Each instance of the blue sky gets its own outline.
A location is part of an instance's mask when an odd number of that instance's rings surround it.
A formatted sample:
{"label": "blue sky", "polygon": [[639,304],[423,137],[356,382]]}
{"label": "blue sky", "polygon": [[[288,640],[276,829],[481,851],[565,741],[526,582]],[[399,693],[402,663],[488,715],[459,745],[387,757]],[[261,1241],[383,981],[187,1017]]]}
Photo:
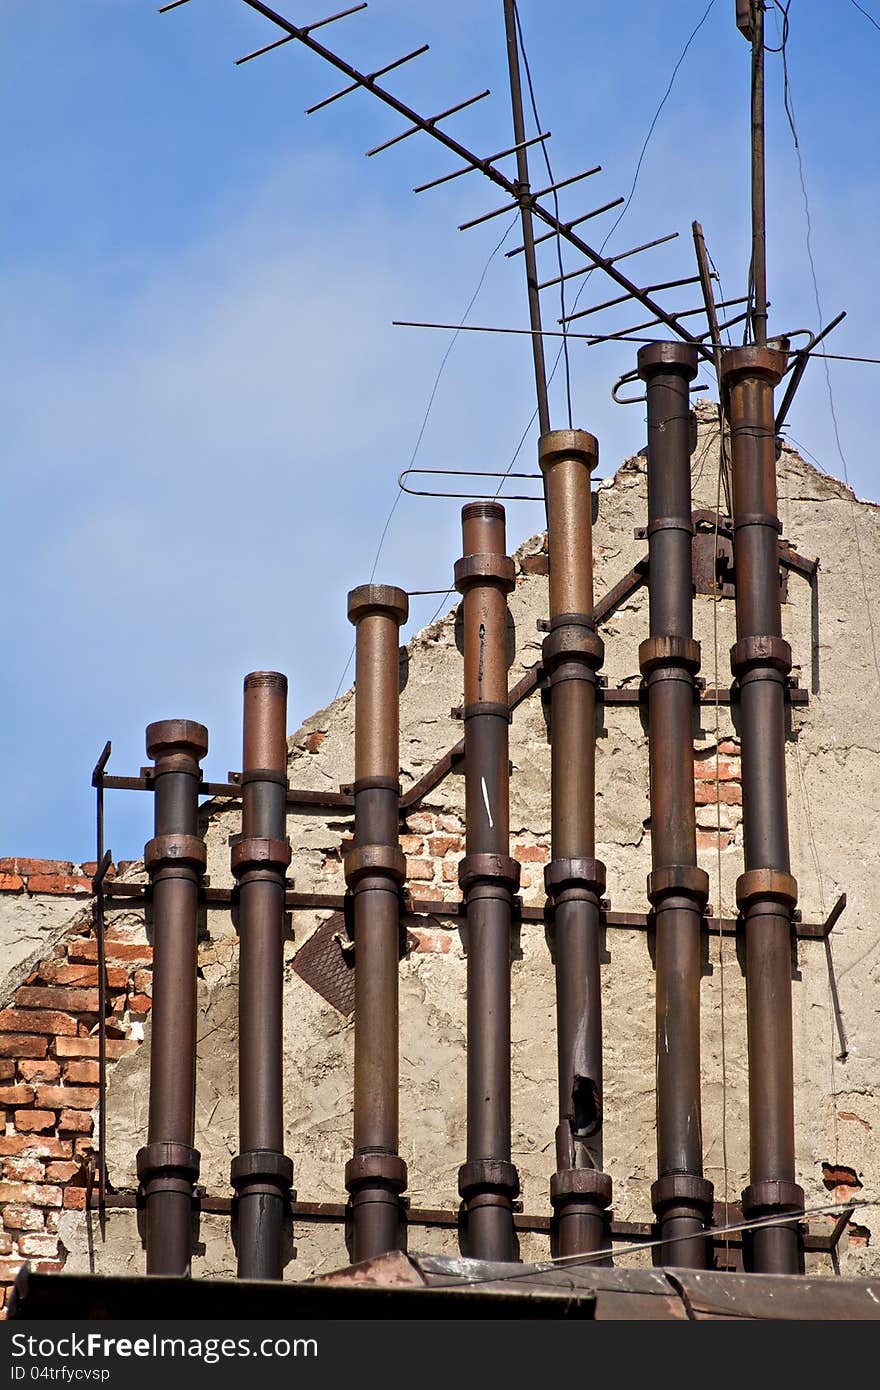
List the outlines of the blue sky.
{"label": "blue sky", "polygon": [[[132,773],[144,762],[143,729],[150,720],[176,715],[201,719],[212,731],[207,770],[216,779],[240,764],[241,677],[252,668],[280,668],[290,677],[290,728],[333,696],[352,646],[344,595],[368,577],[400,473],[412,456],[449,335],[391,327],[392,319],[459,320],[508,219],[461,234],[456,224],[498,204],[498,193],[474,175],[415,198],[410,189],[455,163],[421,135],[369,161],[363,151],[397,131],[396,117],[362,92],[308,118],[303,109],[342,83],[294,43],[238,69],[232,60],[276,35],[238,0],[197,0],[163,17],[142,0],[34,0],[0,10],[5,195],[2,228],[5,616],[0,853],[83,859],[94,852],[90,769],[106,737],[114,740],[113,770]],[[877,85],[880,33],[848,0],[792,0],[788,57],[824,318],[849,310],[828,349],[876,356]],[[601,162],[604,173],[559,195],[567,218],[629,191],[642,143],[681,50],[708,2],[519,0],[540,114],[556,178]],[[634,198],[609,251],[677,230],[680,240],[629,263],[635,275],[654,282],[693,273],[690,220],[700,217],[727,296],[743,293],[748,259],[748,47],[733,25],[733,0],[716,0],[683,63],[645,155]],[[385,80],[398,95],[429,114],[488,86],[493,97],[448,124],[463,141],[485,154],[511,144],[501,0],[449,0],[443,5],[372,0],[368,10],[323,31],[326,42],[367,70],[428,41],[432,51]],[[506,468],[535,408],[527,339],[461,334],[442,373],[417,457],[422,466]],[[783,108],[780,58],[768,54],[768,200],[771,331],[817,325],[798,169]],[[445,586],[460,548],[458,503],[404,498],[393,517],[375,577],[413,589]],[[634,362],[634,345],[571,349],[575,423],[599,435],[603,474],[644,443],[643,410],[612,405],[610,386]],[[868,418],[880,368],[829,362],[848,476],[861,496],[880,498]],[[791,432],[830,471],[841,475],[822,363],[811,365],[790,420]],[[469,322],[524,326],[527,321],[521,262],[493,258]],[[150,798],[131,793],[110,798],[108,840],[120,858],[138,854],[149,831]],[[541,526],[541,506],[510,505],[511,546]],[[413,600],[409,635],[431,618],[437,600]],[[302,24],[321,16],[294,0],[283,11]],[[554,425],[565,424],[560,373],[553,384]],[[595,276],[582,304],[614,293]],[[534,429],[516,466],[534,466]],[[613,225],[608,216],[589,225],[597,243]],[[547,327],[559,312],[552,292],[543,303]],[[630,308],[607,329],[640,319]],[[535,156],[533,184],[546,182]]]}

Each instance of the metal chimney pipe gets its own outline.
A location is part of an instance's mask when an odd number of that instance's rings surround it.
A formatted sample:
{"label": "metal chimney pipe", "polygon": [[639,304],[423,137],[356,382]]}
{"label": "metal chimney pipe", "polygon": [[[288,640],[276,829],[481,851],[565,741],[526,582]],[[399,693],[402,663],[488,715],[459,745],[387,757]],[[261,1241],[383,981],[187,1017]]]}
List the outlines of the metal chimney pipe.
{"label": "metal chimney pipe", "polygon": [[638,352],[638,370],[647,387],[649,596],[650,636],[639,645],[640,667],[646,683],[649,726],[652,868],[647,887],[656,929],[656,1093],[658,1178],[652,1188],[652,1201],[663,1244],[656,1255],[659,1264],[706,1269],[711,1252],[704,1234],[713,1220],[713,1187],[702,1175],[700,1040],[701,934],[709,887],[708,875],[697,867],[692,725],[700,647],[693,637],[692,523],[689,384],[699,368],[696,348],[673,342],[645,346]]}
{"label": "metal chimney pipe", "polygon": [[741,1196],[746,1219],[779,1215],[781,1222],[752,1231],[752,1265],[757,1272],[796,1273],[803,1269],[803,1242],[796,1216],[804,1207],[804,1191],[795,1183],[791,975],[791,925],[798,887],[790,871],[785,762],[785,692],[792,651],[782,636],[778,562],[778,516],[773,392],[787,363],[785,350],[753,345],[724,351],[721,376],[729,391],[732,450],[737,642],[731,650],[731,667],[737,683],[742,745],[744,870],[736,885],[737,901],[745,922],[750,1130],[750,1183]]}
{"label": "metal chimney pipe", "polygon": [[510,952],[513,897],[519,887],[519,866],[509,855],[509,716],[507,674],[507,595],[514,588],[514,565],[505,552],[505,509],[496,502],[476,502],[462,508],[463,556],[455,565],[455,586],[463,596],[466,855],[459,865],[459,884],[465,898],[467,929],[467,1160],[459,1170],[459,1191],[465,1206],[468,1253],[485,1260],[510,1261],[517,1257],[512,1207],[519,1190],[519,1178],[511,1159]]}
{"label": "metal chimney pipe", "polygon": [[253,672],[244,679],[242,791],[242,834],[231,850],[232,871],[238,886],[239,926],[239,1154],[232,1160],[230,1180],[236,1192],[235,1215],[238,1278],[280,1280],[283,1267],[283,1224],[288,1209],[294,1168],[283,1152],[282,1018],[283,942],[286,871],[292,857],[286,831],[287,753],[287,677],[277,672]]}
{"label": "metal chimney pipe", "polygon": [[541,650],[550,681],[551,759],[551,861],[545,869],[545,884],[555,924],[559,1113],[556,1135],[556,1171],[550,1180],[559,1256],[569,1256],[601,1250],[607,1240],[607,1210],[612,1196],[611,1178],[596,1167],[588,1141],[602,1132],[602,1031],[600,963],[600,902],[605,886],[605,866],[595,858],[595,728],[596,680],[605,652],[593,618],[592,504],[590,478],[598,462],[598,441],[582,430],[554,430],[540,436],[539,462],[544,478],[548,523],[550,631]]}
{"label": "metal chimney pipe", "polygon": [[350,1195],[353,1263],[366,1260],[399,1248],[407,1167],[398,1154],[399,1137],[398,988],[401,891],[406,875],[406,861],[399,844],[399,629],[408,617],[408,596],[402,589],[370,583],[352,590],[348,597],[348,617],[356,627],[355,744],[355,844],[345,857],[345,878],[354,899],[355,994],[354,1154],[345,1167],[345,1182]]}
{"label": "metal chimney pipe", "polygon": [[198,790],[201,778],[199,762],[208,751],[208,732],[203,725],[187,720],[165,720],[147,726],[145,751],[155,763],[154,823],[156,836],[145,845],[144,860],[152,884],[154,944],[148,1142],[137,1154],[137,1169],[146,1222],[147,1274],[188,1275],[192,1250],[192,1219],[194,1192],[201,1156],[193,1146],[195,1118],[197,921],[199,887],[206,865],[206,848],[198,833]]}

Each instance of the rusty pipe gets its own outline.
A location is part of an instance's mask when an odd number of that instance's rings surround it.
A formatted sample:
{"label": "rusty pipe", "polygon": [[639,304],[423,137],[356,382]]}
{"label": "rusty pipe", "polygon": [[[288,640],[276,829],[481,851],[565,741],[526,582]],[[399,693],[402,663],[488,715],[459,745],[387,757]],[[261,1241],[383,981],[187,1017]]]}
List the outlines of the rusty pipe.
{"label": "rusty pipe", "polygon": [[597,1168],[589,1146],[602,1128],[602,1031],[600,962],[600,901],[605,885],[605,866],[595,858],[595,720],[597,672],[605,655],[593,618],[592,505],[590,478],[599,458],[596,438],[581,429],[544,432],[539,441],[539,463],[543,474],[548,524],[550,631],[542,647],[543,662],[550,681],[551,774],[551,860],[545,870],[545,886],[550,903],[555,933],[559,1121],[556,1133],[556,1170],[551,1179],[556,1245],[560,1257],[595,1252],[606,1244],[611,1178]]}
{"label": "rusty pipe", "polygon": [[503,1261],[515,1259],[513,1204],[520,1190],[517,1171],[511,1160],[510,953],[513,897],[519,885],[519,867],[509,854],[509,717],[507,675],[507,596],[514,586],[514,566],[506,551],[504,507],[494,502],[477,502],[462,508],[463,556],[455,565],[455,586],[463,596],[466,853],[459,867],[459,883],[465,899],[467,928],[467,1159],[459,1171],[459,1191],[464,1201],[468,1252],[478,1258]]}
{"label": "rusty pipe", "polygon": [[756,1272],[796,1273],[803,1269],[803,1240],[796,1216],[803,1211],[804,1195],[795,1178],[790,928],[797,899],[797,883],[791,875],[785,765],[785,709],[787,676],[791,668],[791,649],[782,634],[778,568],[778,514],[773,391],[785,368],[787,342],[781,339],[779,347],[750,346],[724,351],[721,376],[729,390],[733,475],[734,548],[737,641],[731,651],[731,667],[736,681],[742,745],[744,871],[736,885],[737,901],[745,922],[750,1138],[750,1183],[741,1196],[745,1218],[779,1216],[780,1221],[755,1230],[751,1237],[751,1259]]}
{"label": "rusty pipe", "polygon": [[696,349],[682,343],[657,343],[640,349],[637,368],[647,390],[648,455],[649,637],[640,644],[640,665],[646,686],[649,733],[652,868],[647,889],[656,927],[656,1108],[658,1177],[651,1190],[662,1245],[656,1253],[659,1264],[706,1269],[711,1253],[705,1236],[713,1214],[713,1188],[703,1175],[700,1056],[700,995],[702,919],[708,898],[708,875],[697,867],[692,725],[701,647],[693,638],[692,524],[689,384],[699,367]]}
{"label": "rusty pipe", "polygon": [[399,632],[408,615],[408,597],[402,589],[370,583],[355,589],[348,595],[348,616],[356,629],[354,845],[345,858],[345,876],[354,900],[355,989],[354,1152],[346,1167],[345,1179],[350,1198],[353,1262],[371,1259],[399,1247],[407,1169],[399,1154],[399,1042],[398,978],[401,893],[407,867],[399,842]]}
{"label": "rusty pipe", "polygon": [[197,912],[199,888],[206,864],[205,843],[198,835],[198,790],[201,778],[200,762],[208,750],[208,734],[203,725],[187,720],[165,720],[147,726],[145,751],[154,762],[154,837],[145,845],[144,862],[152,885],[154,944],[148,1142],[137,1154],[137,1169],[146,1224],[147,1274],[188,1275],[192,1250],[192,1214],[200,1157],[195,1147]]}
{"label": "rusty pipe", "polygon": [[234,1212],[239,1278],[278,1279],[282,1278],[284,1221],[289,1207],[293,1168],[283,1151],[282,1009],[284,897],[291,852],[286,833],[287,751],[287,677],[277,672],[253,672],[244,679],[242,790],[242,834],[231,850],[232,871],[237,883],[239,926],[239,1153],[232,1161],[230,1179],[236,1193]]}

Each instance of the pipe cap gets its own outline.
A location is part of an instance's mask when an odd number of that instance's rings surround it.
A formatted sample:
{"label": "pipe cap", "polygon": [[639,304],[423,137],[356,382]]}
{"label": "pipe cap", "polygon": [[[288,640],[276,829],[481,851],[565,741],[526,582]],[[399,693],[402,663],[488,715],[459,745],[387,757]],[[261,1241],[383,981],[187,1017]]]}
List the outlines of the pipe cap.
{"label": "pipe cap", "polygon": [[689,381],[696,375],[698,368],[698,352],[696,347],[681,341],[670,341],[644,345],[639,350],[637,356],[637,371],[642,380],[649,381],[653,376],[670,372],[682,373]]}
{"label": "pipe cap", "polygon": [[170,719],[155,722],[148,725],[146,731],[146,752],[150,759],[157,760],[165,756],[182,753],[187,754],[200,761],[208,752],[209,737],[207,728],[200,723],[186,719]]}
{"label": "pipe cap", "polygon": [[547,432],[540,437],[538,447],[538,462],[542,472],[559,462],[570,459],[576,460],[586,465],[591,472],[595,469],[598,463],[599,447],[597,438],[586,431],[575,429],[564,429]]}
{"label": "pipe cap", "polygon": [[366,584],[357,587],[348,593],[348,618],[355,626],[364,617],[375,614],[384,614],[390,617],[401,627],[407,620],[409,612],[408,595],[404,590],[394,586],[378,584]]}

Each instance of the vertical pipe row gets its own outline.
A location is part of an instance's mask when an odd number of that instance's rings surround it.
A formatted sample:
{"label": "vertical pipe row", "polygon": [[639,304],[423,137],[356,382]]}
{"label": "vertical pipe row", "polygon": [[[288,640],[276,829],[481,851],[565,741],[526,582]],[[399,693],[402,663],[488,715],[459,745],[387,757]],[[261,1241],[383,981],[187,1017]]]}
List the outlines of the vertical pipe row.
{"label": "vertical pipe row", "polygon": [[355,843],[345,858],[345,877],[354,900],[355,990],[354,1154],[345,1167],[345,1182],[350,1195],[353,1263],[399,1248],[403,1205],[401,1195],[407,1184],[407,1167],[399,1155],[398,973],[400,941],[400,900],[407,867],[399,842],[399,629],[408,617],[408,596],[400,588],[371,584],[354,589],[348,596],[348,617],[356,628],[355,799]]}
{"label": "vertical pipe row", "polygon": [[459,1170],[459,1191],[464,1203],[469,1253],[478,1258],[508,1262],[517,1256],[512,1205],[520,1190],[517,1171],[511,1160],[510,954],[513,896],[519,887],[519,866],[509,855],[509,715],[507,677],[507,595],[514,588],[514,565],[506,553],[504,508],[495,502],[478,502],[462,508],[463,556],[455,565],[455,586],[463,596],[466,854],[459,867],[459,884],[465,899],[467,930],[467,1160]]}
{"label": "vertical pipe row", "polygon": [[206,864],[205,842],[198,836],[198,790],[201,778],[199,763],[208,750],[208,732],[201,724],[186,720],[165,720],[147,726],[146,754],[155,761],[154,836],[145,847],[145,864],[152,886],[154,947],[148,1142],[137,1154],[137,1170],[146,1223],[147,1274],[188,1275],[192,1248],[192,1209],[201,1156],[194,1147],[196,1056],[197,913],[199,888]]}
{"label": "vertical pipe row", "polygon": [[287,753],[287,679],[277,672],[253,672],[244,681],[242,789],[242,834],[231,850],[231,867],[237,882],[239,917],[239,1154],[232,1160],[230,1180],[236,1192],[235,1215],[238,1278],[281,1279],[283,1266],[282,1240],[293,1175],[292,1161],[283,1154],[282,1017],[283,939],[286,873],[292,855],[286,833]]}
{"label": "vertical pipe row", "polygon": [[550,631],[542,647],[543,663],[550,680],[551,724],[551,860],[544,873],[555,927],[559,1112],[556,1134],[556,1170],[550,1181],[559,1256],[569,1256],[600,1250],[605,1242],[612,1179],[596,1166],[588,1144],[602,1133],[602,1030],[600,964],[600,902],[605,886],[605,866],[595,858],[595,719],[597,674],[605,653],[593,617],[591,474],[598,462],[598,441],[584,430],[558,430],[541,435],[538,460],[544,477],[548,522]]}
{"label": "vertical pipe row", "polygon": [[638,653],[646,688],[649,728],[652,868],[647,888],[656,930],[656,1096],[658,1178],[652,1188],[652,1202],[663,1244],[658,1251],[658,1263],[704,1269],[710,1261],[706,1234],[713,1212],[713,1186],[703,1178],[700,1055],[700,996],[702,919],[708,898],[708,875],[697,867],[692,734],[696,674],[700,665],[700,646],[693,638],[692,523],[689,383],[697,373],[697,350],[682,343],[657,343],[640,349],[637,368],[647,387],[648,456],[649,632]]}
{"label": "vertical pipe row", "polygon": [[804,1204],[804,1193],[795,1181],[791,959],[791,924],[798,886],[790,871],[785,764],[786,679],[791,668],[791,648],[782,637],[778,566],[778,515],[773,392],[785,367],[786,353],[775,348],[754,345],[725,351],[722,362],[723,379],[729,389],[732,450],[737,641],[731,650],[731,668],[737,684],[742,747],[744,870],[736,885],[737,901],[745,922],[750,1135],[750,1183],[741,1196],[746,1219],[779,1216],[781,1222],[753,1230],[751,1241],[753,1266],[758,1272],[797,1273],[803,1266],[802,1236],[796,1218]]}

